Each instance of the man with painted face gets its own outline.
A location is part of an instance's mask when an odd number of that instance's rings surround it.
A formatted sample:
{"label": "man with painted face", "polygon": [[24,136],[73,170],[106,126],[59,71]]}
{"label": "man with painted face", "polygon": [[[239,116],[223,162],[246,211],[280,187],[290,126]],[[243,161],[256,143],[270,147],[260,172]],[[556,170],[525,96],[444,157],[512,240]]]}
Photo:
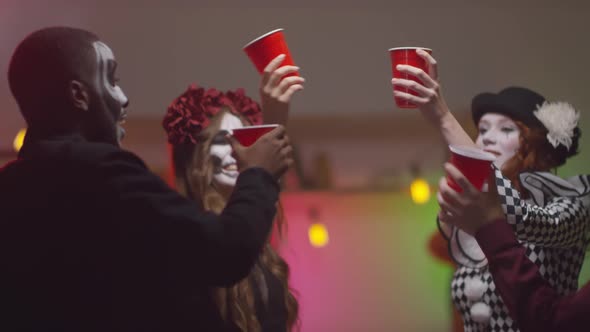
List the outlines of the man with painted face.
{"label": "man with painted face", "polygon": [[194,204],[176,193],[147,169],[139,158],[117,146],[123,134],[120,124],[125,120],[128,100],[117,83],[115,58],[111,50],[92,33],[74,28],[56,27],[36,31],[22,41],[13,54],[8,73],[10,88],[28,125],[28,133],[18,158],[0,170],[0,260],[2,267],[0,282],[0,331],[216,331],[223,323],[215,306],[205,294],[210,287],[228,286],[244,278],[253,266],[270,233],[279,191],[277,180],[292,162],[290,144],[282,126],[264,136],[248,149],[232,142],[241,170],[226,208],[218,215],[203,212]]}

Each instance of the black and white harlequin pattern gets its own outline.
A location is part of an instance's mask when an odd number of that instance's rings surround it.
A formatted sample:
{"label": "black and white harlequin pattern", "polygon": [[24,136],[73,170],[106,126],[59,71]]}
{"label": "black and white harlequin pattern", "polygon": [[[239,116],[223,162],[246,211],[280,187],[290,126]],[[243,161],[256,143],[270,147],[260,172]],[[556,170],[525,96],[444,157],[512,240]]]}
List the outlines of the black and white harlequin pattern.
{"label": "black and white harlequin pattern", "polygon": [[[577,282],[588,242],[588,232],[590,228],[590,218],[588,210],[580,200],[575,197],[548,197],[543,206],[535,205],[532,200],[521,201],[519,193],[513,188],[511,182],[503,177],[500,172],[496,169],[496,184],[508,222],[513,225],[520,242],[525,247],[529,259],[539,266],[540,272],[559,293],[563,295],[573,292],[577,289]],[[500,297],[495,291],[495,285],[486,266],[479,268],[460,266],[454,274],[451,290],[453,301],[463,317],[465,332],[494,331],[520,331],[509,315],[507,310]],[[492,309],[492,314],[489,324],[476,323],[472,318],[470,311],[471,307],[474,303],[465,296],[465,281],[471,278],[479,278],[487,285],[487,289],[481,300]]]}
{"label": "black and white harlequin pattern", "polygon": [[[476,269],[464,267],[460,267],[455,273],[452,283],[452,298],[462,316],[464,323],[464,332],[489,331],[518,331],[514,323],[500,297],[495,293],[495,285],[489,272],[485,269]],[[489,324],[485,324],[477,323],[472,319],[470,309],[474,303],[468,300],[464,293],[465,289],[465,281],[471,278],[479,278],[487,285],[487,289],[482,297],[481,301],[487,304],[491,308],[492,312],[491,318]]]}
{"label": "black and white harlequin pattern", "polygon": [[514,225],[517,236],[522,241],[544,247],[558,247],[565,248],[575,246],[580,239],[581,234],[585,234],[588,230],[588,211],[580,199],[568,197],[550,197],[544,206],[540,206],[527,202],[521,202],[519,193],[513,188],[511,182],[503,177],[500,171],[496,169],[496,181],[498,192],[501,198],[503,208],[506,214],[508,223]]}

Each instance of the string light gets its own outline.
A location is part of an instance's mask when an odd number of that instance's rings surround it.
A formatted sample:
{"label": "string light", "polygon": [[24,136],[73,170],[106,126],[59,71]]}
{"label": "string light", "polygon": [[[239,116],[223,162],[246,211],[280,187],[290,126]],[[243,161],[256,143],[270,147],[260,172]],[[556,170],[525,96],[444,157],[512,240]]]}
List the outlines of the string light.
{"label": "string light", "polygon": [[19,152],[23,144],[26,133],[26,129],[24,128],[20,130],[19,130],[13,142],[13,147],[16,152]]}
{"label": "string light", "polygon": [[419,204],[423,204],[427,203],[430,199],[430,187],[427,181],[421,178],[417,178],[412,181],[410,188],[411,196],[414,203]]}
{"label": "string light", "polygon": [[311,207],[308,212],[309,217],[312,222],[308,230],[308,235],[310,243],[313,247],[317,248],[321,248],[326,246],[329,241],[329,237],[327,228],[324,224],[319,221],[319,213],[316,207]]}
{"label": "string light", "polygon": [[320,248],[325,247],[329,241],[329,237],[327,229],[325,225],[321,223],[312,223],[309,228],[308,233],[310,243],[313,247]]}
{"label": "string light", "polygon": [[411,197],[414,203],[420,205],[427,203],[430,199],[431,194],[430,187],[427,181],[423,177],[422,179],[419,163],[415,162],[410,165],[410,172],[412,176],[413,180],[410,186],[410,191]]}

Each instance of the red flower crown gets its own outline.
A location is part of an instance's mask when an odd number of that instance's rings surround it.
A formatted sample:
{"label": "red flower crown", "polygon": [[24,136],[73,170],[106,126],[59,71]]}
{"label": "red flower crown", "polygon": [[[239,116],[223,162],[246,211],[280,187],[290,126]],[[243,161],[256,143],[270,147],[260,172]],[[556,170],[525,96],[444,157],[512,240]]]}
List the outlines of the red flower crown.
{"label": "red flower crown", "polygon": [[185,144],[198,144],[198,137],[202,130],[208,127],[210,123],[210,119],[220,112],[224,108],[236,115],[246,118],[253,126],[262,123],[262,114],[259,104],[247,96],[242,88],[224,93],[214,88],[205,89],[193,84],[182,94],[174,100],[168,108],[166,114],[163,119],[162,125],[168,136],[168,142],[174,145]]}

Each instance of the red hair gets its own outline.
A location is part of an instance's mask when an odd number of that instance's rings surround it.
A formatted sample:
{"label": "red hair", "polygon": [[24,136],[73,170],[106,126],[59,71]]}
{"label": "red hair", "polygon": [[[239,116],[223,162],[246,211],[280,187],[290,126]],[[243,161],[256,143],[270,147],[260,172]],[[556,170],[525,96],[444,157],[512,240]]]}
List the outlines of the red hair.
{"label": "red hair", "polygon": [[550,171],[564,164],[568,156],[561,153],[552,146],[548,141],[546,137],[547,133],[547,129],[536,127],[528,127],[521,122],[514,120],[520,131],[519,148],[515,155],[502,166],[502,174],[509,179],[521,194],[523,194],[522,187],[518,178],[519,174],[523,172],[546,171]]}

